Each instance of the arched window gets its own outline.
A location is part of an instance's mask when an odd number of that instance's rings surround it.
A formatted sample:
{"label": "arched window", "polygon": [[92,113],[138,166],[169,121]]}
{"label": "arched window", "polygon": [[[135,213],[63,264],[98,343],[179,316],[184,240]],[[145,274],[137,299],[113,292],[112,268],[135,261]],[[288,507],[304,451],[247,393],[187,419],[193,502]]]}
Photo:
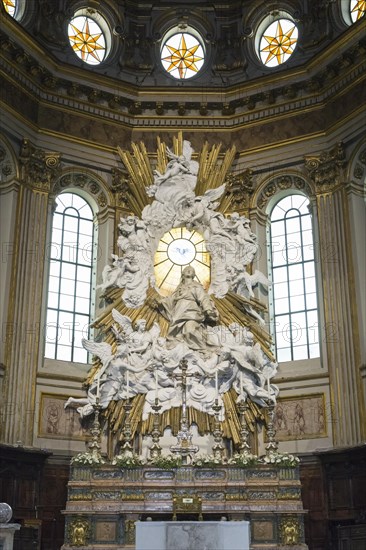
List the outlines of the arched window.
{"label": "arched window", "polygon": [[71,193],[61,193],[56,200],[57,206],[53,216],[52,237],[49,256],[50,264],[46,326],[46,339],[45,354],[46,358],[84,363],[88,363],[88,356],[81,343],[83,337],[88,338],[90,318],[94,240],[93,212],[88,203],[81,196]]}
{"label": "arched window", "polygon": [[273,209],[270,217],[271,263],[270,271],[273,285],[271,290],[274,321],[274,331],[277,359],[280,362],[319,357],[318,315],[315,267],[315,259],[311,216],[308,208],[309,200],[301,195],[295,194],[286,197],[279,201]]}

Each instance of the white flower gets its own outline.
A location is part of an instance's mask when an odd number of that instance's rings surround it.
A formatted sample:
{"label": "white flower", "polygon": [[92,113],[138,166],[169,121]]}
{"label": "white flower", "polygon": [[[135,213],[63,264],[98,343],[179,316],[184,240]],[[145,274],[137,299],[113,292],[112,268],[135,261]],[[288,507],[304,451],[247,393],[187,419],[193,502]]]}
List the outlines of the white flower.
{"label": "white flower", "polygon": [[278,466],[289,467],[296,467],[300,462],[299,458],[295,456],[288,453],[270,452],[269,454],[261,459],[262,462],[268,464],[270,463]]}
{"label": "white flower", "polygon": [[95,455],[91,453],[87,452],[83,453],[80,453],[72,458],[71,460],[71,464],[74,465],[101,465],[106,463],[106,462],[101,456],[97,454]]}

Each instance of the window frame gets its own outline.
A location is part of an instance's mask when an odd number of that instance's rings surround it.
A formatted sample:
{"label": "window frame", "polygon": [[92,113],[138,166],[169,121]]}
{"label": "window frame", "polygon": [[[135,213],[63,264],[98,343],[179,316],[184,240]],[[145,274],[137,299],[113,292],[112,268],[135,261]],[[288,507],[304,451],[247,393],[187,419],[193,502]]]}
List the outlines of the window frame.
{"label": "window frame", "polygon": [[[299,219],[299,230],[301,241],[301,259],[297,262],[288,262],[288,252],[282,265],[273,265],[273,237],[271,226],[276,222],[283,222],[284,226],[284,233],[278,236],[284,237],[284,242],[287,250],[287,235],[292,235],[286,231],[286,216],[293,207],[287,209],[283,218],[276,220],[271,220],[274,209],[286,198],[293,196],[300,196],[309,201],[308,206],[310,205],[310,198],[303,194],[292,189],[284,195],[281,193],[277,195],[268,212],[267,238],[268,254],[268,271],[269,277],[272,282],[269,290],[270,302],[270,308],[271,330],[274,342],[274,351],[278,356],[278,350],[285,349],[290,349],[290,359],[284,359],[278,358],[279,363],[317,359],[321,359],[322,347],[320,337],[320,324],[321,314],[320,303],[321,295],[318,283],[317,262],[316,238],[312,214],[309,212],[311,223],[311,242],[314,252],[312,259],[304,259],[304,246],[303,239],[302,218],[308,214],[301,214],[292,218]],[[276,318],[288,316],[291,335],[291,316],[297,314],[305,314],[306,337],[307,357],[299,358],[294,358],[294,348],[298,347],[292,339],[288,340],[290,346],[279,348],[277,343],[276,326]],[[291,280],[289,276],[289,266],[295,266],[300,264],[302,271],[302,275],[301,279],[304,299],[304,307],[300,310],[296,310],[292,309],[290,299],[290,286]],[[280,268],[286,268],[286,278],[282,283],[287,285],[287,311],[282,313],[276,313],[275,298],[275,288],[273,269]],[[307,278],[305,275],[305,266],[312,264],[314,273],[316,307],[307,307],[307,300],[306,296],[312,294],[306,291],[305,282]],[[308,323],[308,313],[316,311],[316,321],[313,330],[316,330],[317,337],[314,342],[310,342],[311,328]],[[314,356],[310,352],[310,345],[318,345],[318,351]]]}
{"label": "window frame", "polygon": [[[301,36],[299,27],[293,15],[287,11],[283,10],[278,10],[275,15],[272,13],[267,13],[260,21],[257,25],[254,34],[254,41],[253,39],[254,50],[257,60],[262,68],[268,71],[275,71],[287,65],[295,57],[298,50],[298,46]],[[298,33],[297,41],[292,54],[283,62],[274,66],[269,66],[262,61],[260,47],[263,35],[268,27],[272,24],[282,19],[290,20],[296,26]]]}
{"label": "window frame", "polygon": [[[66,21],[66,34],[69,46],[75,60],[79,61],[85,66],[91,68],[99,68],[110,61],[114,46],[116,41],[114,40],[112,28],[107,14],[103,14],[101,10],[96,10],[89,8],[83,7],[75,10],[71,17]],[[71,23],[76,17],[85,17],[94,21],[100,28],[103,34],[105,42],[105,51],[103,59],[98,63],[89,63],[80,57],[73,48],[69,36],[68,28]]]}
{"label": "window frame", "polygon": [[[44,345],[43,356],[44,360],[49,361],[60,361],[88,365],[91,359],[87,353],[85,360],[75,359],[75,349],[81,349],[80,346],[75,346],[75,316],[80,315],[88,318],[88,334],[81,336],[90,338],[92,333],[90,327],[90,323],[94,312],[95,304],[96,279],[95,272],[96,272],[97,230],[95,223],[96,215],[97,214],[93,199],[86,194],[72,188],[66,188],[56,195],[55,200],[59,197],[66,194],[74,195],[83,200],[90,210],[91,218],[85,218],[85,220],[93,224],[92,228],[91,243],[90,277],[88,283],[90,287],[88,316],[82,312],[75,311],[77,276],[78,267],[90,267],[84,265],[79,262],[79,252],[77,254],[75,262],[64,260],[63,255],[64,232],[66,211],[71,207],[65,207],[62,213],[62,225],[61,244],[57,245],[61,252],[60,259],[53,259],[59,264],[58,277],[57,307],[49,307],[49,298],[51,279],[51,265],[53,260],[52,256],[54,217],[56,213],[56,209],[54,209],[50,218],[49,249],[46,278],[45,291]],[[74,305],[73,310],[65,310],[66,313],[71,313],[73,318],[73,323],[72,330],[69,325],[66,327],[68,334],[72,333],[71,351],[71,359],[57,357],[59,322],[59,313],[64,311],[60,306],[60,301],[62,277],[62,267],[65,265],[75,265],[73,301]],[[57,317],[55,345],[53,357],[46,355],[48,320],[48,310],[57,311]],[[80,241],[80,230],[77,235],[77,244],[73,246],[76,251],[79,250],[78,245]],[[79,228],[80,222],[84,218],[80,214],[77,218]],[[84,330],[85,326],[81,328]]]}

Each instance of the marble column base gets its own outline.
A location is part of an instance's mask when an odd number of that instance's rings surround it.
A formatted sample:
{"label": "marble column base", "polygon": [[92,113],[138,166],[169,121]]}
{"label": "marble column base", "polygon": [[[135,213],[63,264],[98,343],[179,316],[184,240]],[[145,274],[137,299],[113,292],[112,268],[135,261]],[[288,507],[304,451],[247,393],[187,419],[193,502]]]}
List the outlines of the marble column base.
{"label": "marble column base", "polygon": [[15,531],[20,530],[21,525],[14,523],[0,523],[0,548],[3,550],[13,550],[13,540]]}

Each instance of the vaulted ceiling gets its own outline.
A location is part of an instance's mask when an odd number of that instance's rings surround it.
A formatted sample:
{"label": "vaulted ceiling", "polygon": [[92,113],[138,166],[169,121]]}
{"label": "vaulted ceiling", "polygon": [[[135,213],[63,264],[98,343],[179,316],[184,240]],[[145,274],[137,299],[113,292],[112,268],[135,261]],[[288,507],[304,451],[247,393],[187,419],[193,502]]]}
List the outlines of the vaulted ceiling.
{"label": "vaulted ceiling", "polygon": [[[152,128],[168,131],[173,127],[237,131],[266,120],[266,129],[258,132],[257,140],[264,142],[278,131],[270,123],[277,116],[299,117],[295,125],[302,126],[301,133],[312,133],[318,124],[323,133],[338,118],[346,118],[362,104],[362,92],[364,88],[366,48],[366,16],[353,24],[345,15],[350,3],[344,0],[285,0],[281,1],[253,0],[210,2],[199,0],[192,2],[177,0],[154,2],[125,0],[23,0],[21,17],[14,18],[7,15],[1,2],[3,24],[1,30],[1,68],[3,80],[2,103],[36,126],[56,131],[78,112],[104,121],[93,136],[89,127],[79,131],[78,138],[121,145],[121,136],[112,125],[116,123],[139,132]],[[168,74],[160,61],[163,37],[173,28],[196,32],[201,37],[205,54],[205,61],[200,71],[188,80],[177,79]],[[68,38],[68,23],[76,13],[88,14],[97,20],[102,17],[108,26],[107,55],[99,65],[88,65],[75,55]],[[286,62],[275,67],[265,66],[258,55],[259,33],[264,31],[264,23],[284,15],[289,15],[298,28],[299,38],[293,53]],[[287,138],[291,140],[291,130],[287,130]]]}

